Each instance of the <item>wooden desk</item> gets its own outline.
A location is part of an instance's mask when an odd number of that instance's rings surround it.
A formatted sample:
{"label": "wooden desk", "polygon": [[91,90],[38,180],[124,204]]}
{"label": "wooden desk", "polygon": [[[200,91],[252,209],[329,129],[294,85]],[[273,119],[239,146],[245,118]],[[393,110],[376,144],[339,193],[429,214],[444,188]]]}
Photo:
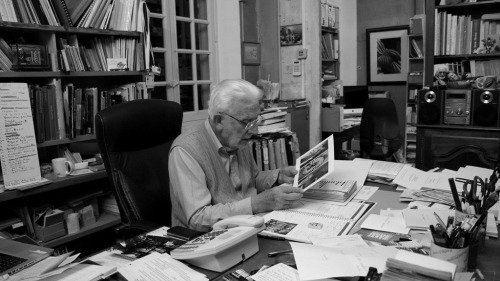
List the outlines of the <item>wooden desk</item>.
{"label": "wooden desk", "polygon": [[[196,270],[206,274],[210,280],[223,280],[222,276],[238,269],[243,269],[249,273],[254,270],[261,268],[264,265],[271,265],[276,262],[276,258],[270,258],[266,256],[270,252],[291,249],[289,241],[282,241],[259,237],[259,252],[247,260],[231,268],[225,272],[218,274],[214,274],[214,272],[204,270],[196,268]],[[477,258],[477,268],[486,273],[494,272],[496,279],[489,279],[495,281],[500,281],[500,240],[487,238],[484,247],[480,248]],[[393,187],[382,185],[367,183],[367,185],[379,186],[379,190],[368,200],[377,203],[369,212],[379,214],[381,209],[404,209],[408,204],[399,202],[399,196],[401,192],[395,191]],[[353,233],[358,230],[362,220],[349,232]],[[351,280],[359,280],[356,277]]]}

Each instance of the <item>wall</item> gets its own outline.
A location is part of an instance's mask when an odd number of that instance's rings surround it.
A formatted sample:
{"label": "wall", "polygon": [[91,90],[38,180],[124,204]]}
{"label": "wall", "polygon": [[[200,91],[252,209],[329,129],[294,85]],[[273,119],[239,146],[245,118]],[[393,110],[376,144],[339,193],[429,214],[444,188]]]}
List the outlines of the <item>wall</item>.
{"label": "wall", "polygon": [[241,66],[240,23],[239,5],[238,1],[230,0],[217,0],[215,5],[216,33],[214,40],[218,57],[218,70],[216,71],[218,76],[216,79],[221,80],[229,78],[241,78]]}

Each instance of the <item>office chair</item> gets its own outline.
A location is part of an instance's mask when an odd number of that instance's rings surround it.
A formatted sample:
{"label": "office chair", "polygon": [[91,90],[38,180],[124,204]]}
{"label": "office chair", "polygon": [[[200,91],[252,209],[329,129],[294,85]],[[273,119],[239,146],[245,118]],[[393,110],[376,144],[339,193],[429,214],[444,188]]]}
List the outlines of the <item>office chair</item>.
{"label": "office chair", "polygon": [[389,161],[394,153],[401,147],[401,141],[398,120],[396,108],[393,100],[389,98],[371,98],[366,101],[363,107],[362,117],[360,127],[360,148],[362,157],[379,160]]}
{"label": "office chair", "polygon": [[150,99],[152,100],[135,100],[119,104],[103,110],[96,114],[95,118],[96,136],[98,144],[111,186],[119,208],[122,224],[118,229],[126,229],[129,233],[141,231],[148,231],[158,227],[171,225],[171,207],[169,187],[168,160],[169,151],[173,141],[181,132],[183,113],[181,105],[170,101]]}

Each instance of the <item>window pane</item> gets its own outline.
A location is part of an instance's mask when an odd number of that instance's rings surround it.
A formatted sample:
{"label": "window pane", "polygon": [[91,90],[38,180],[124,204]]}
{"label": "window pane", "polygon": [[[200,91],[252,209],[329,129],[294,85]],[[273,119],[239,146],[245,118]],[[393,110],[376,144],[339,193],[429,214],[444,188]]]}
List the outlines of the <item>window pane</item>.
{"label": "window pane", "polygon": [[189,0],[176,0],[175,2],[176,8],[175,6],[176,12],[176,16],[187,17],[189,17]]}
{"label": "window pane", "polygon": [[156,86],[152,89],[151,94],[151,99],[158,99],[167,100],[167,87],[165,86]]}
{"label": "window pane", "polygon": [[191,41],[190,26],[189,22],[177,21],[177,43],[178,49],[191,49]]}
{"label": "window pane", "polygon": [[199,50],[208,50],[208,25],[206,24],[201,24],[197,23],[196,25],[195,23],[196,49]]}
{"label": "window pane", "polygon": [[163,19],[159,18],[150,18],[150,23],[151,35],[150,35],[152,47],[164,47],[163,30],[163,24],[162,26]]}
{"label": "window pane", "polygon": [[189,81],[193,80],[192,66],[193,64],[192,59],[192,55],[190,54],[180,54],[178,55],[179,73],[179,77],[180,81]]}
{"label": "window pane", "polygon": [[154,58],[154,64],[157,66],[161,67],[161,70],[160,75],[156,76],[155,77],[155,81],[166,81],[166,74],[165,61],[165,57],[164,53],[153,52]]}
{"label": "window pane", "polygon": [[210,93],[210,85],[208,84],[204,85],[198,85],[198,102],[199,110],[208,109],[208,104]]}
{"label": "window pane", "polygon": [[[146,0],[147,6],[149,8],[150,12],[155,13],[162,13],[161,4],[161,0]],[[86,0],[79,0],[82,1],[88,1]]]}
{"label": "window pane", "polygon": [[194,107],[193,90],[193,86],[191,85],[181,85],[180,88],[180,98],[183,111],[194,111]]}
{"label": "window pane", "polygon": [[194,0],[194,10],[195,16],[193,16],[197,19],[202,19],[206,20],[207,18],[207,5],[206,0]]}
{"label": "window pane", "polygon": [[197,57],[197,79],[200,80],[209,80],[210,78],[210,72],[209,55],[205,54],[198,54]]}

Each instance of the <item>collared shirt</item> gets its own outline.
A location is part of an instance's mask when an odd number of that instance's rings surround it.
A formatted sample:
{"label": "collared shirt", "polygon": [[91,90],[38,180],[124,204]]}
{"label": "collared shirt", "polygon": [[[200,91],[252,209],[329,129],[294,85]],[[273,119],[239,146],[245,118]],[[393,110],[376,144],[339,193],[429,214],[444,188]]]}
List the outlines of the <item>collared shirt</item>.
{"label": "collared shirt", "polygon": [[[228,203],[212,205],[212,196],[207,186],[205,175],[201,166],[186,150],[178,146],[171,149],[169,160],[169,171],[171,183],[175,190],[175,194],[171,194],[183,206],[184,214],[188,221],[186,223],[188,227],[199,229],[202,227],[210,226],[218,220],[228,216],[246,214],[253,214],[250,197]],[[279,170],[263,171],[259,171],[255,174],[251,172],[256,168],[255,162],[253,167],[246,167],[239,163],[241,170],[250,171],[251,175],[255,175],[255,184],[252,188],[251,194],[255,195],[259,192],[272,187],[278,178]],[[218,154],[224,166],[227,173],[229,173],[230,161],[230,157],[237,157],[234,155],[228,154],[216,136],[211,127],[207,119],[204,125],[210,137],[210,141],[214,143],[218,150]]]}

